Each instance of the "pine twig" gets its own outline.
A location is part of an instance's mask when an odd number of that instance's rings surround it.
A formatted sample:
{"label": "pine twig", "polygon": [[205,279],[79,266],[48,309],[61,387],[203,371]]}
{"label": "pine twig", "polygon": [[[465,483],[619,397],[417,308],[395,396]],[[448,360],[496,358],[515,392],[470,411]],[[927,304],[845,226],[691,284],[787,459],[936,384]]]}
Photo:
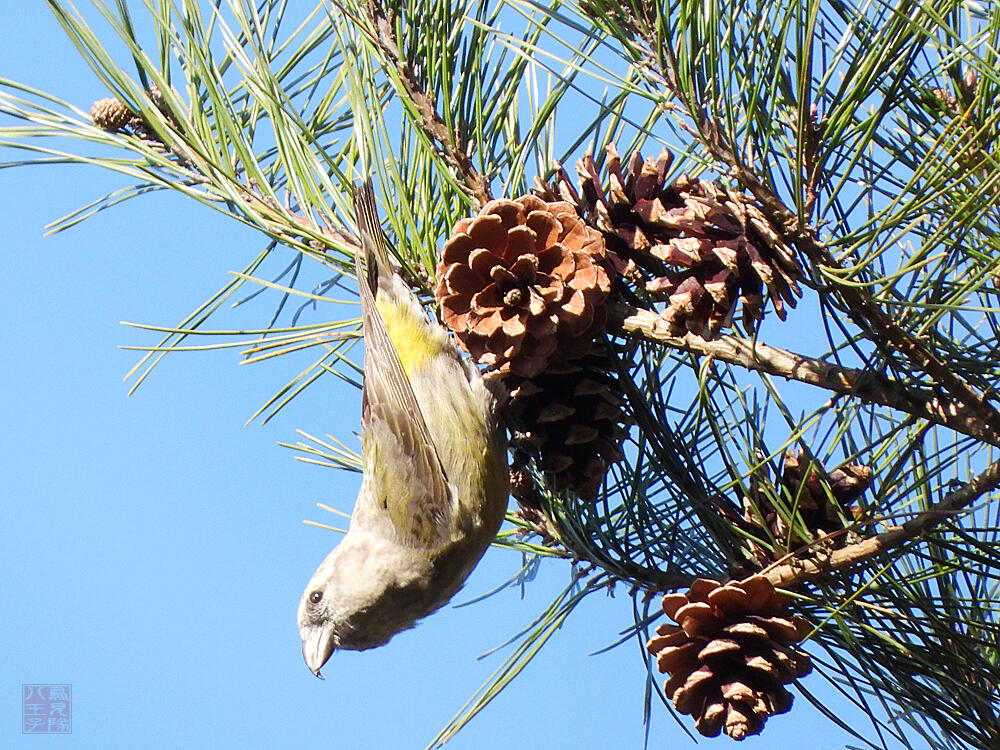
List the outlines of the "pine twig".
{"label": "pine twig", "polygon": [[[657,43],[657,34],[648,18],[634,16],[632,28],[643,48],[646,68],[667,91],[685,103],[694,126],[684,128],[696,137],[716,161],[728,167],[733,178],[753,195],[773,225],[782,228],[783,237],[818,267],[824,267],[834,272],[843,270],[843,265],[832,256],[802,216],[788,207],[773,189],[746,165],[733,141],[713,119],[704,103],[686,97],[680,82],[679,67],[670,46]],[[943,361],[920,340],[902,327],[860,287],[844,284],[836,288],[854,318],[861,320],[870,331],[870,337],[882,350],[898,352],[952,396],[961,411],[986,428],[989,435],[1000,435],[1000,414],[987,399]]]}
{"label": "pine twig", "polygon": [[991,464],[981,473],[957,489],[949,493],[940,501],[901,525],[891,527],[880,533],[831,552],[826,557],[810,559],[796,559],[791,562],[777,565],[762,572],[776,587],[789,588],[832,571],[842,569],[864,561],[916,539],[943,521],[953,517],[969,506],[984,494],[1000,487],[1000,460]]}
{"label": "pine twig", "polygon": [[905,386],[872,372],[844,367],[732,335],[723,335],[711,341],[691,333],[681,337],[669,334],[669,324],[656,312],[634,308],[621,308],[614,312],[622,329],[627,333],[683,351],[706,356],[753,370],[820,387],[836,393],[856,397],[863,402],[890,407],[1000,447],[1000,433],[991,427],[979,410],[970,408],[963,403],[942,397],[932,390]]}
{"label": "pine twig", "polygon": [[453,165],[460,175],[476,204],[475,208],[480,208],[492,199],[487,179],[475,169],[469,156],[437,112],[437,104],[433,94],[427,92],[410,65],[402,56],[395,33],[396,19],[393,11],[375,0],[370,0],[367,4],[368,18],[375,30],[375,41],[382,50],[388,61],[394,68],[408,96],[419,113],[422,127],[433,140],[439,144],[443,154]]}

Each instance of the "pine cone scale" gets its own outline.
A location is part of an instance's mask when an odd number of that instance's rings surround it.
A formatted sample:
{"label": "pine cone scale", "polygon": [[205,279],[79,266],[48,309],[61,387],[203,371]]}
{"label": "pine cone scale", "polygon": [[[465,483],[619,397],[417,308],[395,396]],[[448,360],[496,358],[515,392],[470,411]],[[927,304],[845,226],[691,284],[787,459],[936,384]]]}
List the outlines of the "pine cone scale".
{"label": "pine cone scale", "polygon": [[484,247],[478,246],[469,254],[467,265],[481,283],[486,283],[491,279],[495,268],[504,265],[504,259],[495,253],[491,249]]}
{"label": "pine cone scale", "polygon": [[530,256],[538,251],[537,235],[535,231],[526,225],[520,225],[507,230],[507,250],[509,255],[513,257],[519,257]]}
{"label": "pine cone scale", "polygon": [[[481,219],[473,223],[468,230],[468,243],[462,244],[471,244],[473,248],[496,248],[506,252],[507,242],[507,235],[506,224],[500,215],[481,215]],[[445,263],[449,260],[446,254]]]}
{"label": "pine cone scale", "polygon": [[550,212],[537,210],[532,210],[527,216],[525,222],[527,227],[534,232],[536,242],[531,252],[540,252],[559,241],[559,235],[563,225]]}
{"label": "pine cone scale", "polygon": [[482,279],[472,268],[462,265],[454,265],[449,270],[448,274],[442,277],[438,290],[438,296],[442,296],[446,293],[456,300],[474,292],[481,287]]}

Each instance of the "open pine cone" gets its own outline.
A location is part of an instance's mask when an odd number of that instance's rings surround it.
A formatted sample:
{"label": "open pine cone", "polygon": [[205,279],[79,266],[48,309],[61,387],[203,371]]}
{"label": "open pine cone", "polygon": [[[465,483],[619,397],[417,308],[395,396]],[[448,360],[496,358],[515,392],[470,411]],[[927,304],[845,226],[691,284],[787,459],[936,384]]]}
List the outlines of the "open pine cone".
{"label": "open pine cone", "polygon": [[454,331],[460,343],[480,364],[490,364],[497,373],[534,377],[545,370],[550,361],[582,356],[589,351],[593,337],[604,330],[606,301],[611,283],[605,267],[605,249],[602,235],[585,224],[571,205],[564,202],[546,202],[535,196],[525,196],[512,200],[494,200],[485,205],[478,216],[459,221],[445,247],[437,271],[439,282],[436,291],[443,322]]}
{"label": "open pine cone", "polygon": [[770,299],[779,318],[785,319],[785,303],[793,307],[800,292],[797,282],[804,277],[800,265],[777,231],[746,195],[712,182],[681,177],[669,184],[665,180],[673,158],[665,149],[658,159],[645,159],[636,151],[624,171],[615,146],[607,146],[607,188],[590,154],[576,164],[582,193],[575,191],[565,171],[559,167],[554,185],[539,184],[539,193],[548,199],[556,197],[574,204],[589,223],[604,233],[608,248],[654,298],[668,303],[662,313],[676,336],[691,331],[708,339],[731,325],[738,308],[742,306],[743,327],[750,333],[763,316],[765,293]]}
{"label": "open pine cone", "polygon": [[738,740],[760,732],[769,716],[789,711],[794,696],[783,686],[812,671],[809,656],[794,646],[812,631],[811,625],[799,615],[786,616],[788,597],[776,591],[768,579],[758,575],[739,582],[724,584],[706,579],[697,579],[687,593],[670,593],[663,596],[663,610],[677,625],[663,623],[647,643],[647,650],[655,656],[659,671],[670,674],[663,688],[677,711],[694,717],[697,730],[704,736],[717,736],[721,731]]}

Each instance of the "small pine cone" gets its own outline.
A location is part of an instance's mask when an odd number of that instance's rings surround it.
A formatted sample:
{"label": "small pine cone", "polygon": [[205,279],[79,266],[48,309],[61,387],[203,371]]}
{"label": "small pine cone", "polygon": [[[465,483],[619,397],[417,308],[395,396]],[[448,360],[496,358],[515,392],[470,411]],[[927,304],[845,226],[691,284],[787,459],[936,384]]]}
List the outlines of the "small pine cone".
{"label": "small pine cone", "polygon": [[[577,163],[582,195],[576,200],[588,222],[605,233],[609,254],[632,262],[644,272],[646,292],[668,304],[663,314],[675,336],[691,332],[710,338],[731,325],[738,307],[742,306],[743,326],[749,333],[763,316],[765,292],[782,320],[785,316],[785,305],[794,306],[804,272],[780,234],[746,195],[706,180],[694,180],[683,176],[669,184],[665,181],[673,158],[665,148],[656,160],[634,153],[624,171],[615,147],[607,147],[607,190],[591,155],[586,156]],[[564,176],[558,174],[554,190],[567,194]]]}
{"label": "small pine cone", "polygon": [[659,672],[669,674],[663,688],[678,712],[694,717],[696,728],[702,735],[712,737],[722,732],[737,740],[760,732],[769,716],[788,711],[794,698],[784,686],[811,672],[811,663],[807,654],[794,646],[813,630],[808,621],[798,615],[787,616],[788,597],[776,591],[768,579],[762,576],[753,576],[742,581],[723,584],[707,579],[697,579],[687,593],[673,593],[663,596],[663,610],[677,625],[663,623],[647,643],[647,650],[655,656]]}
{"label": "small pine cone", "polygon": [[462,346],[481,364],[489,364],[499,373],[531,377],[543,372],[551,361],[581,356],[589,351],[594,337],[603,331],[606,317],[605,303],[610,289],[610,279],[604,267],[605,251],[602,235],[585,224],[568,202],[545,202],[533,194],[512,200],[489,201],[477,217],[460,220],[446,244],[437,271],[439,281],[436,291],[443,322],[453,330]]}
{"label": "small pine cone", "polygon": [[[811,533],[812,539],[805,538],[789,524],[767,496],[758,489],[759,480],[751,479],[751,497],[743,498],[744,519],[750,526],[768,530],[762,534],[781,542],[782,546],[772,550],[767,550],[752,542],[750,548],[761,564],[767,564],[787,553],[845,528],[862,513],[861,508],[854,505],[873,481],[872,469],[866,465],[845,464],[828,472],[801,452],[787,451],[784,456],[780,482],[776,490],[797,513],[797,522]],[[844,546],[848,540],[845,534],[831,536],[824,543],[825,548],[832,549]]]}
{"label": "small pine cone", "polygon": [[98,99],[93,103],[90,112],[91,118],[95,125],[106,131],[116,131],[130,124],[136,116],[121,99],[113,97]]}
{"label": "small pine cone", "polygon": [[630,419],[624,411],[624,399],[606,353],[598,350],[589,355],[557,365],[552,363],[544,373],[530,378],[511,377],[508,382],[511,392],[508,411],[516,453],[533,457],[549,488],[556,492],[570,491],[583,500],[594,501],[610,465],[622,458],[622,446]]}
{"label": "small pine cone", "polygon": [[934,88],[930,90],[929,103],[939,107],[952,116],[959,113],[958,101],[956,96],[949,90],[941,88]]}
{"label": "small pine cone", "polygon": [[134,135],[146,141],[160,141],[155,132],[141,115],[136,115],[128,124]]}

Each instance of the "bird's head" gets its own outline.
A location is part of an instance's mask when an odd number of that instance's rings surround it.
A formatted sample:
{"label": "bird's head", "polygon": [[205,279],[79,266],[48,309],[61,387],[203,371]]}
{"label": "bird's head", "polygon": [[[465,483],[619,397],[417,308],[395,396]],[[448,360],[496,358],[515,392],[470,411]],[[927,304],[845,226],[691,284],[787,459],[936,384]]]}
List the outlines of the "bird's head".
{"label": "bird's head", "polygon": [[339,590],[342,577],[342,572],[337,564],[340,554],[339,545],[327,557],[312,576],[300,600],[297,617],[299,631],[302,641],[302,649],[303,657],[309,669],[318,677],[322,678],[320,670],[339,645],[340,638],[337,630]]}
{"label": "bird's head", "polygon": [[412,550],[361,535],[349,534],[324,560],[313,575],[302,596],[298,610],[298,624],[304,660],[311,671],[321,678],[320,670],[336,649],[361,650],[384,645],[395,634],[414,625],[415,621],[442,604],[427,596],[433,568],[429,561],[422,559]]}

